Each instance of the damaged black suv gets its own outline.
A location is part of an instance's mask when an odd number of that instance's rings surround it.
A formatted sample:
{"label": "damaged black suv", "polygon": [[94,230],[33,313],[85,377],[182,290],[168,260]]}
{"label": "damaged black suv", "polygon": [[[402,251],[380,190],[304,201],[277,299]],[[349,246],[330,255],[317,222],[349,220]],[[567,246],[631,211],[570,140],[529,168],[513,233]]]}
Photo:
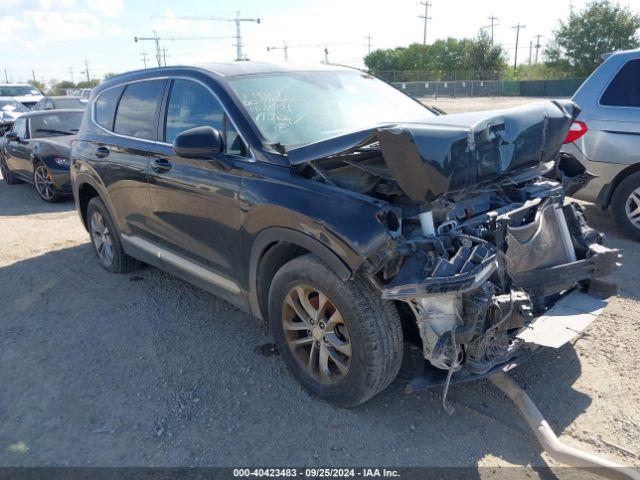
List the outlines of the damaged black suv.
{"label": "damaged black suv", "polygon": [[269,323],[279,352],[291,371],[307,390],[338,405],[351,406],[365,401],[388,386],[398,373],[403,357],[403,322],[417,327],[427,371],[413,386],[474,379],[511,367],[538,345],[558,346],[572,338],[601,310],[612,288],[597,279],[617,269],[619,252],[602,246],[602,236],[587,225],[579,205],[564,202],[564,188],[587,180],[564,176],[557,155],[578,109],[572,102],[546,102],[510,110],[441,116],[367,73],[342,67],[320,66],[300,68],[245,62],[200,68],[176,67],[144,70],[113,77],[95,88],[72,153],[72,183],[76,205],[103,267],[112,272],[131,272],[141,261],[161,268],[216,294]]}

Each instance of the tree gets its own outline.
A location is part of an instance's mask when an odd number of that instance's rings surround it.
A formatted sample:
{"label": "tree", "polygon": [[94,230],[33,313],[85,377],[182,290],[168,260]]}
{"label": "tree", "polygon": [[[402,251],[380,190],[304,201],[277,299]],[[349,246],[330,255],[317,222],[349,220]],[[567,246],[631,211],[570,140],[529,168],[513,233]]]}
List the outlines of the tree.
{"label": "tree", "polygon": [[581,77],[589,75],[602,61],[602,55],[609,52],[637,48],[640,43],[637,32],[640,27],[640,17],[628,7],[623,7],[608,0],[595,0],[587,5],[584,10],[570,15],[567,21],[560,21],[559,26],[554,32],[554,37],[545,50],[547,64],[558,76],[567,77]]}
{"label": "tree", "polygon": [[36,80],[28,80],[27,84],[28,83],[38,89],[39,91],[44,92],[46,85],[42,82],[40,82]]}
{"label": "tree", "polygon": [[[432,45],[413,44],[406,47],[398,47],[393,49],[375,50],[365,57],[364,62],[371,73],[384,76],[389,80],[399,80],[397,81],[424,79],[433,80],[451,80],[456,77],[462,79],[488,79],[502,74],[506,68],[506,55],[504,50],[501,46],[491,45],[490,37],[485,33],[481,32],[476,39],[460,39],[448,38],[444,40],[437,40]],[[393,71],[393,75],[388,74]]]}

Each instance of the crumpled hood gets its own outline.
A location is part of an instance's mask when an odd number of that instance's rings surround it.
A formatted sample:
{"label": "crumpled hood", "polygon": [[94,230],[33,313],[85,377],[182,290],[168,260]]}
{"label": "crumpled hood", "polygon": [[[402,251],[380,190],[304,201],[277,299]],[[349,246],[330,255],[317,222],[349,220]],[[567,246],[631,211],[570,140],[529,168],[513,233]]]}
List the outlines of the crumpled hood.
{"label": "crumpled hood", "polygon": [[12,123],[19,117],[25,114],[25,112],[12,111],[0,110],[0,123]]}
{"label": "crumpled hood", "polygon": [[484,184],[489,184],[539,167],[555,159],[572,122],[579,112],[577,105],[568,101],[546,101],[510,109],[439,116],[419,124],[393,124],[356,132],[287,151],[291,164],[295,165],[336,155],[342,155],[377,142],[385,162],[393,178],[406,195],[415,202],[431,201],[446,193],[461,191]]}

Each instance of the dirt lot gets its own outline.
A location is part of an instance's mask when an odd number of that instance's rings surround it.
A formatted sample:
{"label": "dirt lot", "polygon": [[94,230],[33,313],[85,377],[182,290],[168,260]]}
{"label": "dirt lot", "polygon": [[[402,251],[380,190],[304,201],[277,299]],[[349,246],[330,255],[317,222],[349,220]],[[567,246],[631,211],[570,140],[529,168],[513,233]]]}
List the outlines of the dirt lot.
{"label": "dirt lot", "polygon": [[489,109],[506,108],[522,105],[543,100],[545,98],[529,97],[466,97],[459,98],[439,97],[435,99],[432,97],[424,97],[420,99],[425,104],[435,106],[450,114],[462,112],[485,110]]}
{"label": "dirt lot", "polygon": [[[71,201],[51,206],[40,201],[30,185],[9,186],[0,182],[0,466],[35,465],[310,466],[491,466],[528,465],[527,478],[545,477],[545,472],[535,468],[550,462],[510,402],[487,381],[453,386],[449,397],[456,410],[451,418],[441,410],[441,389],[410,395],[402,393],[407,382],[419,369],[419,352],[406,345],[407,359],[399,377],[390,388],[364,406],[349,410],[336,409],[306,394],[287,373],[279,357],[266,355],[259,348],[271,340],[266,326],[223,301],[151,267],[124,276],[109,274],[100,268]],[[607,233],[607,244],[625,249],[625,265],[615,276],[621,291],[602,315],[574,345],[541,352],[513,374],[527,390],[564,441],[640,467],[640,246],[622,237],[606,215],[591,207],[587,213],[593,225]],[[490,475],[495,469],[479,469],[478,476]]]}

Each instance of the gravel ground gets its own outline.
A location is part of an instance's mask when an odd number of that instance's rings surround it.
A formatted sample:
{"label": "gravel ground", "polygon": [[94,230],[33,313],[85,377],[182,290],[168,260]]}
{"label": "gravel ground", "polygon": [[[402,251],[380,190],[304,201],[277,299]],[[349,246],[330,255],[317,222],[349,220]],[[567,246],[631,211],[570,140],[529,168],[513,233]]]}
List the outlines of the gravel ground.
{"label": "gravel ground", "polygon": [[[336,409],[306,394],[287,373],[281,360],[262,351],[261,347],[271,341],[266,325],[229,304],[150,266],[128,275],[108,274],[99,265],[71,201],[51,206],[40,201],[30,185],[9,186],[0,181],[0,430],[0,466],[28,465],[173,466],[452,466],[495,467],[478,471],[480,477],[510,465],[525,465],[527,478],[546,477],[540,466],[552,465],[511,403],[487,381],[452,386],[449,399],[456,411],[450,418],[442,411],[440,389],[409,395],[402,393],[407,382],[419,369],[419,352],[408,344],[401,374],[389,389],[363,406],[349,410]],[[607,233],[607,244],[625,249],[624,267],[614,275],[621,292],[579,340],[558,350],[544,350],[515,372],[513,377],[525,387],[558,434],[568,443],[640,467],[640,349],[637,341],[640,331],[640,247],[618,233],[607,215],[590,206],[587,211],[592,224]]]}

